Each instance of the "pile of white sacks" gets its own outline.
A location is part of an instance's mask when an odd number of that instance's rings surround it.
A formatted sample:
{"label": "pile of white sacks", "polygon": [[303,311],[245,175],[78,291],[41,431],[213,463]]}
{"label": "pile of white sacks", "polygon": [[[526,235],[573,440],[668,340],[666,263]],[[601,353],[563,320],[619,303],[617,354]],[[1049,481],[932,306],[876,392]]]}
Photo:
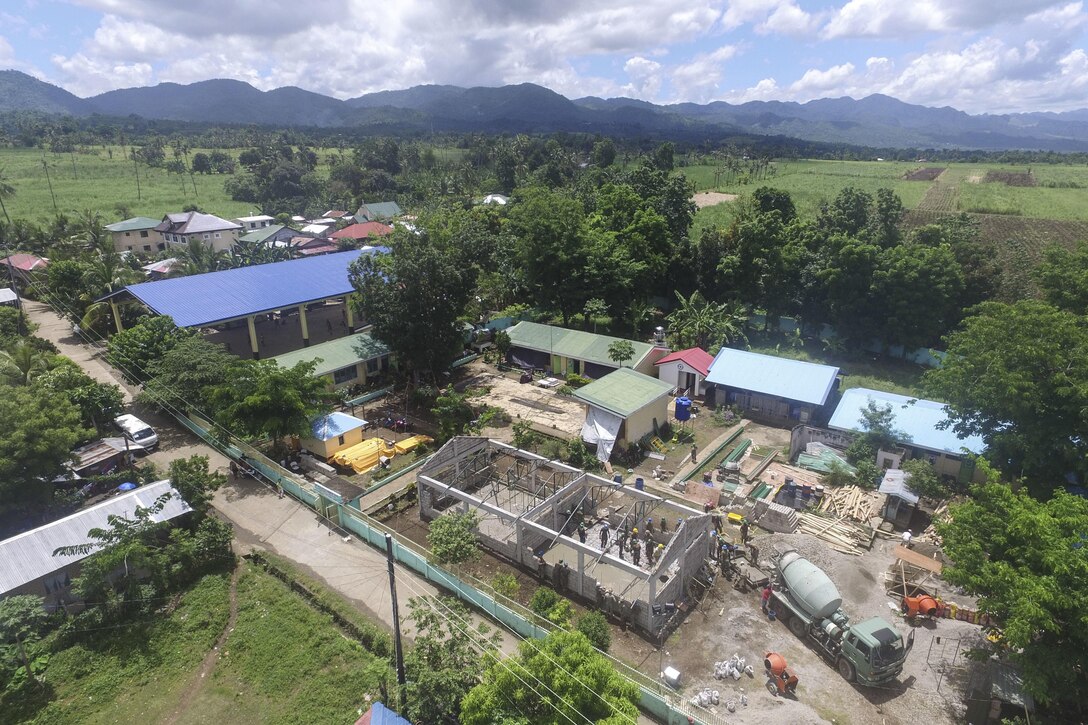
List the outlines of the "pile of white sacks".
{"label": "pile of white sacks", "polygon": [[750,676],[754,676],[754,672],[751,665],[747,665],[745,659],[734,654],[730,659],[714,663],[714,670],[715,678],[720,680],[731,678],[738,681],[743,673]]}

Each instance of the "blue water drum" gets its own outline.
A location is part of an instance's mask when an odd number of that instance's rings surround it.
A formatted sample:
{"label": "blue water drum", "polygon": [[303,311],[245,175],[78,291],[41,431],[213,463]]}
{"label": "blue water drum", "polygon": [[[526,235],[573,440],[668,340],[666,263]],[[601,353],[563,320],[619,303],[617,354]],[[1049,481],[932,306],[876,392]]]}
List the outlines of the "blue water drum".
{"label": "blue water drum", "polygon": [[691,418],[691,412],[692,402],[690,398],[684,397],[679,397],[675,399],[675,417],[677,421],[684,422]]}
{"label": "blue water drum", "polygon": [[614,474],[614,478],[613,479],[614,483],[621,484],[623,483],[623,478],[622,474]]}
{"label": "blue water drum", "polygon": [[637,477],[635,480],[635,490],[645,490],[645,483],[643,477]]}

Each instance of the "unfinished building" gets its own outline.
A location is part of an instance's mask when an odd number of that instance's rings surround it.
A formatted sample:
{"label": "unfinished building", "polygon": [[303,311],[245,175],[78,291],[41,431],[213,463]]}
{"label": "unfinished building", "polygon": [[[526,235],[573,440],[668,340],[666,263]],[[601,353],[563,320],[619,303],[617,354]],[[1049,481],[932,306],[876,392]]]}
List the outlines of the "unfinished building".
{"label": "unfinished building", "polygon": [[449,441],[420,470],[417,480],[420,516],[427,522],[446,512],[476,512],[478,519],[476,535],[483,546],[527,569],[560,592],[582,598],[655,638],[666,630],[674,616],[692,597],[690,586],[705,566],[713,538],[711,516],[631,486],[627,486],[483,437],[457,437]]}

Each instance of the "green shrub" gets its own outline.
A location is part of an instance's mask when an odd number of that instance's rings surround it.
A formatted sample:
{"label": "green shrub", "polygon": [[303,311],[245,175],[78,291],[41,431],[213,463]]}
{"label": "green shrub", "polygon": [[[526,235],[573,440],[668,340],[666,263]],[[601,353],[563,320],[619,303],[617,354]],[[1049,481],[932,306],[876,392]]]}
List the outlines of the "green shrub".
{"label": "green shrub", "polygon": [[593,646],[602,651],[608,651],[611,641],[611,630],[605,617],[601,612],[593,611],[586,614],[578,621],[576,629],[587,637]]}
{"label": "green shrub", "polygon": [[509,599],[516,599],[520,591],[520,585],[517,579],[514,575],[505,573],[498,573],[492,579],[491,584],[496,593]]}
{"label": "green shrub", "polygon": [[546,617],[551,610],[562,598],[553,590],[547,587],[540,587],[536,591],[530,601],[530,608],[536,613],[541,616]]}
{"label": "green shrub", "polygon": [[592,381],[588,378],[576,373],[568,373],[566,380],[567,385],[573,388],[579,388],[589,384]]}

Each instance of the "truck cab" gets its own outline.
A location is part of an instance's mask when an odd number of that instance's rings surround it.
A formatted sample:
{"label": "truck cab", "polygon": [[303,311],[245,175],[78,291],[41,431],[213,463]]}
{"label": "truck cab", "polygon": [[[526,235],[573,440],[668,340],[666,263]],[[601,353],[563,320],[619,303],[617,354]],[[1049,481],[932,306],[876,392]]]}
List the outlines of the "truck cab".
{"label": "truck cab", "polygon": [[914,631],[910,633],[905,643],[902,637],[881,618],[875,617],[853,625],[847,632],[842,642],[842,655],[836,665],[844,678],[865,685],[881,684],[896,679],[901,672],[906,658],[914,644]]}

